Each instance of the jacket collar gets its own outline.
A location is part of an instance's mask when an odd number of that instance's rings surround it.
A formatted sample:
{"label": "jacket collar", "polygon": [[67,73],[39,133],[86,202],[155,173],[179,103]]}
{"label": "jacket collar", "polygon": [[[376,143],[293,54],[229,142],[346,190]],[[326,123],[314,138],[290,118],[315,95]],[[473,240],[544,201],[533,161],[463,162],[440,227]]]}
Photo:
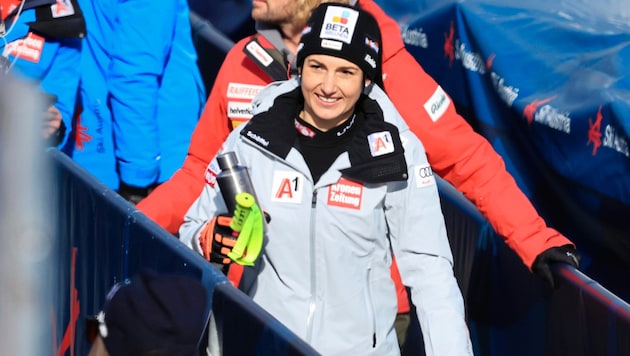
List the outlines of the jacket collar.
{"label": "jacket collar", "polygon": [[[375,101],[363,95],[358,103],[356,113],[359,126],[347,149],[351,166],[341,170],[342,174],[351,179],[367,183],[382,183],[390,181],[403,181],[407,179],[407,167],[404,155],[404,151],[398,130],[396,126],[385,121],[382,110]],[[299,86],[291,91],[277,97],[269,110],[255,115],[246,125],[240,133],[243,139],[247,140],[264,150],[268,151],[285,160],[294,145],[297,133],[293,119],[298,115],[304,104],[302,95]]]}

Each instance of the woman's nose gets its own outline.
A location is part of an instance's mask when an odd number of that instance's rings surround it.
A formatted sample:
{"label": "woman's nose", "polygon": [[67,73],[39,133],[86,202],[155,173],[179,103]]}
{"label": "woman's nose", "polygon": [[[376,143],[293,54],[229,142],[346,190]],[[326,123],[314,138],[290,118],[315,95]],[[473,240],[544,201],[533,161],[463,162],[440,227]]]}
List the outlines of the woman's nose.
{"label": "woman's nose", "polygon": [[333,93],[336,89],[336,79],[334,73],[328,72],[323,76],[321,86],[322,86],[322,90],[326,93]]}

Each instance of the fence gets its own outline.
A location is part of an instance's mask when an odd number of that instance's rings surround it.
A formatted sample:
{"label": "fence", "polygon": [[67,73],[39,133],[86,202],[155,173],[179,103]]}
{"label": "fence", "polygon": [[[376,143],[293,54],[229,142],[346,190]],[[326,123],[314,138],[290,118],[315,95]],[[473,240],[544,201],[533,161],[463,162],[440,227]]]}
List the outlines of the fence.
{"label": "fence", "polygon": [[224,276],[201,257],[151,221],[114,192],[103,185],[59,151],[53,150],[48,152],[53,165],[59,193],[57,201],[52,203],[49,211],[55,211],[58,216],[57,268],[51,271],[51,278],[58,281],[54,290],[51,311],[53,330],[53,355],[87,355],[90,345],[86,342],[84,319],[99,312],[110,286],[120,281],[126,280],[143,269],[150,269],[160,273],[170,273],[190,275],[202,281],[209,293],[209,303],[213,306],[220,333],[224,335],[224,355],[264,354],[273,355],[302,355],[315,354],[311,348],[230,284]]}
{"label": "fence", "polygon": [[[50,202],[49,211],[57,213],[58,262],[51,272],[51,280],[57,280],[51,303],[51,314],[53,330],[53,355],[86,355],[89,346],[85,340],[84,318],[98,311],[110,286],[146,268],[162,273],[177,273],[190,275],[200,279],[209,291],[211,305],[222,336],[224,355],[307,355],[315,353],[312,349],[271,316],[230,285],[224,277],[204,260],[156,225],[115,193],[100,183],[60,152],[51,149],[47,155],[53,166],[60,199]],[[581,273],[569,267],[557,266],[553,269],[560,286],[553,292],[527,270],[468,202],[448,185],[440,180],[440,192],[456,264],[455,269],[466,303],[473,344],[477,355],[630,355],[630,306]],[[410,339],[405,350],[409,354],[423,354],[417,323],[410,330]]]}

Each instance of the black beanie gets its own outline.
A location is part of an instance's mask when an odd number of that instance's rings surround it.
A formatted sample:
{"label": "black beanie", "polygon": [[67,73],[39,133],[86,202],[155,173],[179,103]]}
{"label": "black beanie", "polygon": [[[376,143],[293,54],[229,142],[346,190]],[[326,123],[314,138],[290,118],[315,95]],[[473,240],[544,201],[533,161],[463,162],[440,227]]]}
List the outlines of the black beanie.
{"label": "black beanie", "polygon": [[207,295],[204,286],[196,279],[181,275],[160,275],[151,271],[144,271],[132,279],[131,283],[113,287],[102,310],[104,320],[100,332],[109,355],[124,356],[157,354],[162,355],[184,355],[189,356],[198,355],[198,346],[207,321]]}
{"label": "black beanie", "polygon": [[377,22],[369,13],[351,6],[332,3],[323,3],[314,10],[303,31],[297,53],[297,68],[301,67],[306,57],[313,54],[323,54],[345,59],[359,66],[368,78],[377,84],[382,86],[382,52],[381,35]]}

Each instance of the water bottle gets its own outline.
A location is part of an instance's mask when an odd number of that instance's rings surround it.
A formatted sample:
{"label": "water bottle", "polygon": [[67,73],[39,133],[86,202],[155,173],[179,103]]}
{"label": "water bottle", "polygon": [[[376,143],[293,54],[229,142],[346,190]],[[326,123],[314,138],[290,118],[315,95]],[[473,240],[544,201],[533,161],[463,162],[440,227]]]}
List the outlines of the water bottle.
{"label": "water bottle", "polygon": [[253,185],[246,167],[239,165],[237,155],[233,152],[226,152],[217,156],[217,161],[221,170],[216,179],[224,201],[228,210],[228,213],[233,214],[236,209],[236,198],[237,194],[244,192],[251,194],[254,198],[257,201]]}

